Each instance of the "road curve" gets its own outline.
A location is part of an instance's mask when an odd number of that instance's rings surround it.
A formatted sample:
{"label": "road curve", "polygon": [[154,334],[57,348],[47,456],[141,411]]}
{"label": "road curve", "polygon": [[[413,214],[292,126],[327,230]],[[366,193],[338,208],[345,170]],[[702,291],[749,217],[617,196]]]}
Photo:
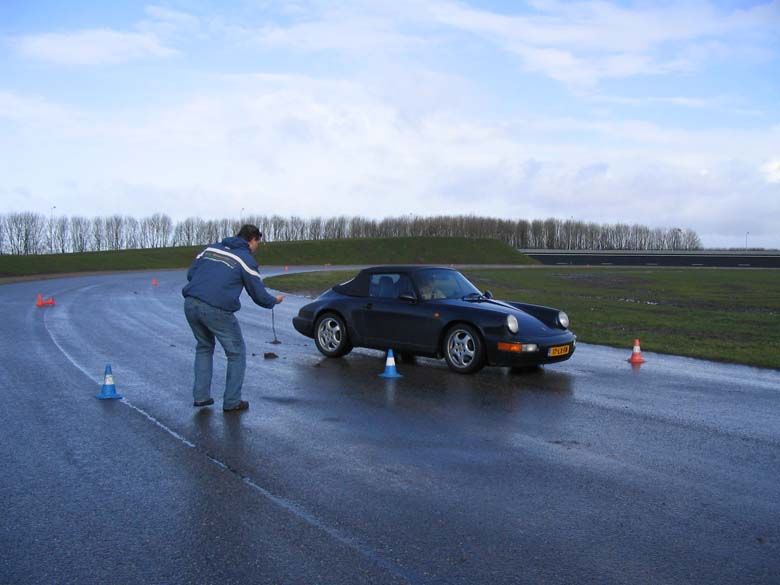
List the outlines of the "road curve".
{"label": "road curve", "polygon": [[[183,271],[64,278],[2,286],[0,453],[3,520],[0,524],[0,583],[508,583],[780,583],[780,372],[644,353],[648,363],[634,371],[625,361],[630,351],[581,344],[572,360],[525,375],[491,367],[476,376],[457,376],[433,359],[400,368],[404,379],[382,380],[383,355],[358,349],[342,360],[323,360],[312,343],[292,330],[291,318],[307,299],[291,296],[274,311],[279,345],[272,345],[271,312],[255,307],[245,295],[240,316],[249,352],[245,397],[252,404],[248,413],[224,416],[220,408],[225,359],[217,350],[213,408],[194,410],[190,391],[194,343],[182,312]],[[106,363],[111,363],[122,401],[96,401]],[[54,307],[35,307],[37,293],[56,297]]]}

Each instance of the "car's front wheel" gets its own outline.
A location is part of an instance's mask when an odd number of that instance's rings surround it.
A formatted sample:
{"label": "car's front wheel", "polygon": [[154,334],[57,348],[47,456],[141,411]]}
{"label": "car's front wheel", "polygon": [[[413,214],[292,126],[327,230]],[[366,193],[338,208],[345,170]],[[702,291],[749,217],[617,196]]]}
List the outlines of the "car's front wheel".
{"label": "car's front wheel", "polygon": [[463,374],[469,374],[477,372],[484,366],[485,358],[485,350],[480,334],[473,326],[466,324],[457,324],[448,330],[443,342],[443,354],[450,369],[455,372]]}
{"label": "car's front wheel", "polygon": [[315,323],[315,343],[318,349],[323,355],[334,358],[343,356],[350,352],[352,348],[348,335],[346,325],[342,318],[338,315],[334,313],[327,313],[320,316]]}

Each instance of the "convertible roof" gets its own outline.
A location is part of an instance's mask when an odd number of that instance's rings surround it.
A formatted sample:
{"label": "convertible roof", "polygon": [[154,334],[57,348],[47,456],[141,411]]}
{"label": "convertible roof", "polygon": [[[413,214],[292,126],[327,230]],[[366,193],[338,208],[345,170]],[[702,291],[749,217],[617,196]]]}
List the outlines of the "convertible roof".
{"label": "convertible roof", "polygon": [[363,269],[351,280],[342,284],[333,287],[333,290],[349,296],[366,296],[368,293],[370,275],[378,273],[389,272],[414,272],[429,269],[454,270],[453,268],[431,265],[387,265],[383,266],[377,266]]}
{"label": "convertible roof", "polygon": [[410,272],[429,269],[440,269],[455,270],[452,268],[435,265],[387,265],[383,266],[377,266],[364,269],[360,272],[366,272],[370,273],[398,271],[399,272]]}

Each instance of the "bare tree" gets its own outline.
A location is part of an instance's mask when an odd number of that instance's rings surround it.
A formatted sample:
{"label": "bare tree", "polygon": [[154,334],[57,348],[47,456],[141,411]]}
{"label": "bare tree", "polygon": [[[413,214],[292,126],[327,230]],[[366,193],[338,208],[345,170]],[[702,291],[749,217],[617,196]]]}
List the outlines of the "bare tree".
{"label": "bare tree", "polygon": [[70,218],[70,232],[71,250],[74,252],[84,252],[88,250],[90,245],[90,222],[86,217],[78,216],[74,216]]}
{"label": "bare tree", "polygon": [[92,244],[91,249],[95,251],[103,251],[106,247],[105,220],[101,217],[94,217],[91,221],[91,238]]}
{"label": "bare tree", "polygon": [[140,247],[140,226],[139,222],[136,218],[129,216],[124,216],[124,235],[125,249],[136,249]]}
{"label": "bare tree", "polygon": [[216,242],[218,239],[218,232],[216,222],[212,220],[209,220],[198,226],[196,241],[199,244],[207,244]]}
{"label": "bare tree", "polygon": [[176,224],[173,234],[173,246],[192,246],[200,243],[197,238],[199,231],[199,225],[204,221],[198,218],[190,217],[183,221]]}
{"label": "bare tree", "polygon": [[0,254],[5,254],[8,252],[7,243],[7,220],[4,214],[0,216]]}
{"label": "bare tree", "polygon": [[16,213],[9,213],[6,217],[5,228],[10,253],[20,255],[43,253],[46,249],[45,238],[46,220],[43,215],[31,212],[20,212]]}
{"label": "bare tree", "polygon": [[69,231],[70,222],[66,216],[60,216],[54,219],[53,234],[53,251],[60,253],[65,253],[70,251],[69,244],[70,244]]}
{"label": "bare tree", "polygon": [[11,255],[20,255],[25,253],[24,220],[21,213],[9,213],[6,217],[6,228],[8,243],[8,248]]}
{"label": "bare tree", "polygon": [[171,218],[165,214],[155,214],[153,217],[155,218],[156,232],[156,247],[165,247],[170,245],[173,229],[173,223]]}
{"label": "bare tree", "polygon": [[156,248],[168,246],[171,240],[173,230],[173,226],[171,218],[164,214],[157,213],[143,219],[141,223],[142,247],[147,248]]}
{"label": "bare tree", "polygon": [[684,250],[698,250],[702,248],[702,244],[699,235],[695,231],[690,229],[685,229],[683,235],[683,241],[682,245]]}
{"label": "bare tree", "polygon": [[[701,240],[694,230],[677,228],[651,228],[638,224],[601,224],[553,218],[528,220],[517,220],[477,216],[433,216],[425,217],[410,214],[376,220],[361,216],[315,217],[308,219],[297,216],[244,216],[243,221],[257,225],[268,241],[284,241],[408,236],[490,238],[499,239],[514,247],[527,248],[613,250],[695,250],[701,248]],[[30,213],[0,215],[0,253],[24,254],[43,253],[47,248],[44,236],[47,225],[51,231],[51,245],[60,252],[74,251],[202,245],[218,241],[238,233],[242,219],[228,218],[207,220],[191,217],[174,224],[169,216],[157,213],[139,220],[129,216],[114,215],[109,217],[88,219],[76,216],[69,220],[65,217],[53,218],[48,224],[42,215]]]}
{"label": "bare tree", "polygon": [[232,236],[237,233],[236,224],[239,223],[232,219],[225,218],[217,222],[217,241],[220,241],[224,239]]}
{"label": "bare tree", "polygon": [[139,239],[139,248],[145,249],[153,247],[155,240],[155,228],[154,219],[151,217],[145,217],[140,220]]}
{"label": "bare tree", "polygon": [[289,225],[290,227],[287,239],[295,241],[304,239],[305,229],[305,222],[302,218],[295,216],[291,216],[289,219]]}
{"label": "bare tree", "polygon": [[125,248],[125,241],[124,218],[120,215],[116,214],[104,219],[105,229],[106,249],[111,250],[119,250]]}

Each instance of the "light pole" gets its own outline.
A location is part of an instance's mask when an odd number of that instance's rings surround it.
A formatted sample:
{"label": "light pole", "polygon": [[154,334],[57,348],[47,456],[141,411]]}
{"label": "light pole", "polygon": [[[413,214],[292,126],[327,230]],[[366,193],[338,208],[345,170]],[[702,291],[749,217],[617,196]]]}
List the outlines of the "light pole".
{"label": "light pole", "polygon": [[49,230],[50,234],[49,248],[50,253],[53,253],[53,215],[54,211],[56,208],[56,206],[52,206],[50,212],[50,219]]}
{"label": "light pole", "polygon": [[748,245],[748,239],[749,231],[747,231],[745,237],[745,250],[747,253]]}

